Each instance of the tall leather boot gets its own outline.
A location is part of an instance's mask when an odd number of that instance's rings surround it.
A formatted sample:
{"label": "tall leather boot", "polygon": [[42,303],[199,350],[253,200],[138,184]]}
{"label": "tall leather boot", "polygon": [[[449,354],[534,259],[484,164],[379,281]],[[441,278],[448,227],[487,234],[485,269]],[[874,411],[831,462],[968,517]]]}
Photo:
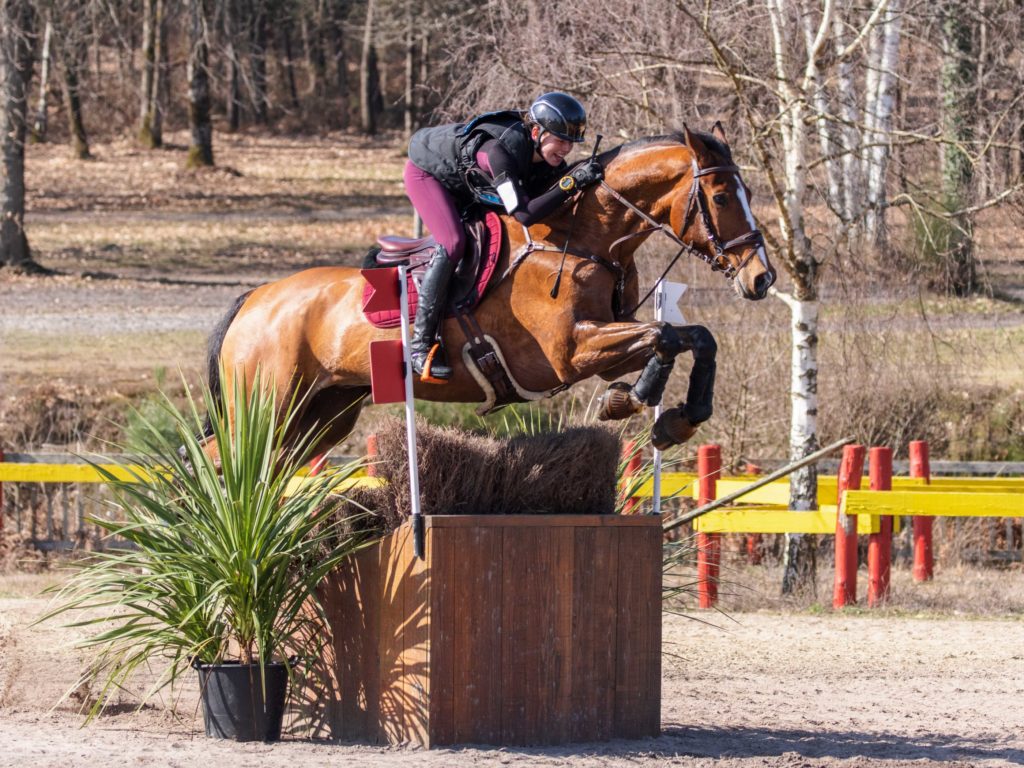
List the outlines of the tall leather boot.
{"label": "tall leather boot", "polygon": [[451,280],[456,264],[449,259],[445,247],[438,245],[419,286],[418,302],[410,345],[410,354],[413,371],[424,382],[443,383],[452,377],[453,368],[433,359],[440,347],[436,343],[438,327],[443,315]]}

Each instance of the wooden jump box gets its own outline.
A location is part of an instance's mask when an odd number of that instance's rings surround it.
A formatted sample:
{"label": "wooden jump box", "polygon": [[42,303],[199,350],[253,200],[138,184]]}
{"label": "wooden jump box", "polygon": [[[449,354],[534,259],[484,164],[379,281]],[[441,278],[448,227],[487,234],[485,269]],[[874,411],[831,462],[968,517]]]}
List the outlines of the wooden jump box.
{"label": "wooden jump box", "polygon": [[324,593],[333,639],[328,701],[323,723],[331,737],[380,743],[415,743],[426,747],[464,743],[500,745],[553,744],[657,735],[660,728],[662,531],[659,517],[646,516],[516,516],[427,516],[425,561],[415,558],[408,524],[359,554],[330,578]]}

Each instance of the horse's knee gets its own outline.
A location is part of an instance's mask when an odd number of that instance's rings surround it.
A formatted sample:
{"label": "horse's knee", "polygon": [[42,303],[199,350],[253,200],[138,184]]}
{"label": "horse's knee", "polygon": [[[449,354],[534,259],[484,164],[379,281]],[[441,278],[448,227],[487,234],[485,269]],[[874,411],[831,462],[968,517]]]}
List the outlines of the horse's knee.
{"label": "horse's knee", "polygon": [[685,334],[689,349],[692,350],[694,357],[698,359],[714,359],[717,353],[717,344],[711,332],[706,327],[698,325],[686,326],[680,330]]}
{"label": "horse's knee", "polygon": [[659,330],[654,347],[655,353],[661,362],[666,362],[673,359],[685,349],[685,345],[677,329],[670,324],[664,323]]}

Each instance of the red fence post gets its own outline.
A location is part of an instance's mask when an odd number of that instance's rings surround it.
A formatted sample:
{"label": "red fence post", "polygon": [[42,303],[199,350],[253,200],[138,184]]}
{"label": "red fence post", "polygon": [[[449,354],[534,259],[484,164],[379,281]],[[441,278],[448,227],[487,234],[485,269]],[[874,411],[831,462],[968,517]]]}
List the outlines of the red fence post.
{"label": "red fence post", "polygon": [[[627,462],[623,472],[622,483],[624,489],[628,488],[634,476],[640,471],[641,465],[641,457],[635,442],[631,440],[624,443],[622,454],[622,459]],[[634,514],[639,504],[639,499],[635,497],[631,497],[625,501],[623,509],[623,514]]]}
{"label": "red fence post", "polygon": [[[857,517],[843,514],[837,514],[835,542],[835,574],[833,607],[837,608],[856,603],[858,556]],[[865,451],[863,445],[845,445],[843,451],[842,458],[837,480],[837,504],[841,503],[844,490],[860,490]]]}
{"label": "red fence post", "polygon": [[[891,516],[881,516],[879,520],[880,525],[878,533],[870,535],[868,553],[869,586],[868,591],[868,605],[873,608],[888,599],[890,590],[891,556],[893,520]],[[870,490],[875,491],[892,491],[892,449],[885,447],[873,447],[870,451]]]}
{"label": "red fence post", "polygon": [[314,456],[309,463],[309,476],[315,476],[319,474],[327,464],[327,453],[322,453]]}
{"label": "red fence post", "polygon": [[[712,608],[717,604],[719,569],[721,549],[720,535],[699,533],[697,537],[697,567],[699,608]],[[717,499],[717,482],[721,468],[721,450],[719,445],[703,445],[698,448],[697,470],[698,476],[698,507]]]}
{"label": "red fence post", "polygon": [[[914,561],[913,568],[913,580],[918,581],[927,581],[933,579],[933,518],[928,516],[914,516],[913,522]],[[926,483],[930,483],[929,447],[927,441],[911,441],[909,447],[910,469],[910,477],[923,478]]]}

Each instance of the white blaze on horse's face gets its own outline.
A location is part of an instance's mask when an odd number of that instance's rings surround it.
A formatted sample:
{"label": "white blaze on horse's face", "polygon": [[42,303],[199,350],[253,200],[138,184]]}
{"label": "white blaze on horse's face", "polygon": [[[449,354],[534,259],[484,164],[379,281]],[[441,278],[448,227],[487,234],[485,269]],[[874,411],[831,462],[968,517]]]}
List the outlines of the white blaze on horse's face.
{"label": "white blaze on horse's face", "polygon": [[[746,189],[744,184],[741,181],[737,186],[736,194],[742,208],[748,227],[752,230],[757,228],[748,199]],[[764,246],[760,245],[756,249],[757,256],[762,265],[767,269],[771,269]]]}

